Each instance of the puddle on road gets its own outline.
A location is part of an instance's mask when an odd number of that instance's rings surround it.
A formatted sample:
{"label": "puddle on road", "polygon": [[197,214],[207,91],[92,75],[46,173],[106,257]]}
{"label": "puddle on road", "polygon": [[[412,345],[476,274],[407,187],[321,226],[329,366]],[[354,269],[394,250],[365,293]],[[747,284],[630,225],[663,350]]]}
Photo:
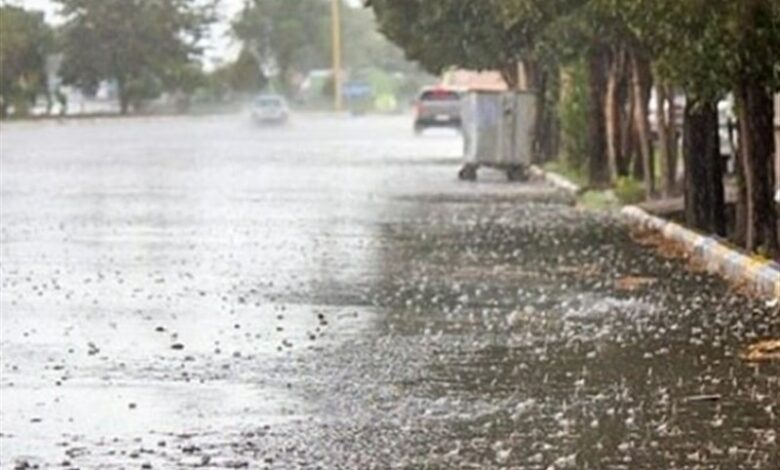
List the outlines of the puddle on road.
{"label": "puddle on road", "polygon": [[101,452],[100,447],[116,451],[143,446],[153,448],[170,436],[189,435],[216,435],[233,433],[237,430],[253,430],[266,425],[274,426],[287,421],[301,419],[307,412],[306,407],[286,390],[277,390],[245,384],[210,382],[203,384],[192,383],[146,382],[120,383],[70,383],[56,389],[20,386],[3,388],[3,434],[1,440],[4,458],[29,458],[31,462],[43,456],[51,458],[58,456],[65,462],[73,448],[88,447],[90,452]]}

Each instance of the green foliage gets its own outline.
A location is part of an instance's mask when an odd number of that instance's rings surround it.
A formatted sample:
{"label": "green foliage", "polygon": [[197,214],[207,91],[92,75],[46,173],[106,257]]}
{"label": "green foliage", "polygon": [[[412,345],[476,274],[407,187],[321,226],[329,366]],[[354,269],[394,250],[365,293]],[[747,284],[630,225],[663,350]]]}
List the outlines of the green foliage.
{"label": "green foliage", "polygon": [[277,71],[287,92],[291,92],[295,72],[328,66],[330,54],[330,13],[328,2],[305,0],[258,0],[247,4],[233,25],[234,34],[244,43],[244,48],[258,58],[259,65],[267,71],[267,75]]}
{"label": "green foliage", "polygon": [[513,34],[521,34],[524,39],[522,45],[527,54],[531,53],[538,58],[544,58],[568,61],[575,60],[594,43],[593,39],[601,36],[606,25],[603,18],[599,18],[593,12],[595,0],[490,0],[500,6],[505,23],[512,25]]}
{"label": "green foliage", "polygon": [[25,114],[30,106],[34,103],[37,96],[47,93],[46,63],[47,55],[51,53],[53,44],[53,33],[46,24],[42,13],[28,11],[18,7],[3,5],[0,10],[0,116],[5,117],[9,107],[13,106],[17,114]]}
{"label": "green foliage", "polygon": [[166,75],[166,81],[171,84],[175,84],[175,88],[186,95],[190,95],[195,92],[198,88],[205,86],[207,80],[206,75],[199,64],[189,62],[180,64],[171,68]]}
{"label": "green foliage", "polygon": [[612,190],[603,190],[597,191],[593,191],[587,191],[578,198],[578,204],[582,207],[595,210],[613,209],[618,208],[620,204]]}
{"label": "green foliage", "polygon": [[191,65],[200,53],[199,42],[204,35],[208,25],[213,19],[213,3],[194,0],[159,0],[155,1],[133,0],[56,0],[61,6],[65,21],[62,30],[63,67],[61,71],[64,81],[85,90],[94,90],[102,80],[113,80],[117,85],[122,112],[148,98],[156,96],[163,89],[179,89],[177,79],[183,69]]}
{"label": "green foliage", "polygon": [[516,71],[516,66],[531,44],[521,25],[505,21],[500,2],[494,1],[443,0],[423,2],[415,0],[372,0],[368,3],[375,10],[381,32],[403,49],[408,59],[416,61],[428,71],[437,74],[453,66],[479,70],[494,69],[510,75]]}
{"label": "green foliage", "polygon": [[657,73],[700,99],[717,99],[733,89],[735,83],[747,76],[754,77],[771,88],[780,89],[780,4],[775,0],[611,0],[616,8],[622,8],[631,30],[655,60]]}
{"label": "green foliage", "polygon": [[156,76],[150,73],[135,74],[124,83],[124,88],[123,92],[129,99],[129,103],[134,109],[139,110],[142,106],[144,101],[153,99],[159,97],[163,90],[163,86],[161,80]]}
{"label": "green foliage", "polygon": [[561,129],[562,155],[568,167],[579,171],[583,170],[587,159],[588,149],[588,123],[589,95],[587,85],[587,68],[582,60],[566,68],[562,97],[558,106],[558,113]]}
{"label": "green foliage", "polygon": [[233,90],[244,92],[258,92],[268,84],[268,80],[261,69],[260,63],[256,56],[247,49],[243,48],[236,61],[228,66],[228,75],[227,80]]}
{"label": "green foliage", "polygon": [[[284,92],[289,95],[293,94],[299,77],[314,69],[330,68],[332,55],[330,2],[319,0],[256,0],[247,5],[233,25],[234,32],[248,51],[258,58],[259,64],[267,76],[278,76]],[[402,71],[412,71],[400,50],[380,35],[370,12],[343,4],[341,10],[342,44],[342,60],[345,68],[356,70],[367,68]]]}
{"label": "green foliage", "polygon": [[342,48],[344,63],[351,70],[370,69],[377,69],[388,71],[411,73],[417,72],[416,67],[406,60],[401,49],[386,39],[377,29],[376,21],[372,12],[366,9],[349,7],[345,5],[342,9]]}
{"label": "green foliage", "polygon": [[623,204],[636,204],[646,199],[646,192],[642,182],[636,180],[630,177],[619,177],[615,184],[614,193],[618,200]]}
{"label": "green foliage", "polygon": [[196,101],[200,103],[217,104],[233,101],[236,96],[240,97],[260,92],[269,85],[269,81],[262,71],[257,57],[247,49],[242,49],[236,59],[208,73],[203,75],[197,86],[195,95]]}
{"label": "green foliage", "polygon": [[354,75],[356,80],[363,80],[371,85],[373,91],[375,95],[384,94],[396,94],[399,86],[399,80],[392,75],[381,69],[375,68],[367,68]]}
{"label": "green foliage", "polygon": [[564,162],[558,161],[551,161],[543,164],[543,168],[545,171],[555,173],[564,177],[582,188],[586,187],[588,183],[587,181],[587,177],[582,169],[570,166]]}

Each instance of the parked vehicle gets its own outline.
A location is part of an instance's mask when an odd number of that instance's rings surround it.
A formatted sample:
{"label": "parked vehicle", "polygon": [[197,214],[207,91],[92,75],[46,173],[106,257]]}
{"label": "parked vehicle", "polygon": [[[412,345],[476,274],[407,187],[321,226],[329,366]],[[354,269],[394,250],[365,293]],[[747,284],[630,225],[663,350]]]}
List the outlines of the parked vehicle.
{"label": "parked vehicle", "polygon": [[435,127],[440,127],[460,129],[462,121],[461,118],[461,93],[456,90],[438,87],[430,87],[422,89],[415,103],[415,109],[414,130],[416,134],[422,133],[425,129]]}
{"label": "parked vehicle", "polygon": [[374,95],[373,88],[369,82],[358,80],[351,80],[343,84],[343,97],[345,101],[345,105],[352,115],[362,115],[369,111],[373,105]]}
{"label": "parked vehicle", "polygon": [[254,122],[258,124],[285,124],[289,118],[289,109],[286,101],[282,96],[276,95],[262,95],[255,98],[252,104],[251,111],[251,115]]}

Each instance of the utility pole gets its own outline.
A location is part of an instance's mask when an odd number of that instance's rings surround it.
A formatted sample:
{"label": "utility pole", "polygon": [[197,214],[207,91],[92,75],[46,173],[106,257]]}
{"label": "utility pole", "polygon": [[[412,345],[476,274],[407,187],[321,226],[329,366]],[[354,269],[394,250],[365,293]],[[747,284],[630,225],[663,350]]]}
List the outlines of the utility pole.
{"label": "utility pole", "polygon": [[331,4],[332,34],[332,59],[334,95],[334,109],[337,113],[342,110],[342,78],[341,71],[342,67],[341,62],[341,27],[340,14],[341,0],[332,0]]}

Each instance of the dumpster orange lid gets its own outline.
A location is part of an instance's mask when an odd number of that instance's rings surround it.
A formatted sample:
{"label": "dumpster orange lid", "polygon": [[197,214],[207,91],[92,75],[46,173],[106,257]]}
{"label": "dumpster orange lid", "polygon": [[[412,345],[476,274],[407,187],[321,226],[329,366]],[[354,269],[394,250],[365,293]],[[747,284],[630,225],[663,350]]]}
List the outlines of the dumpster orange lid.
{"label": "dumpster orange lid", "polygon": [[478,91],[508,91],[508,86],[498,71],[453,70],[444,74],[442,84],[446,86],[460,89]]}

